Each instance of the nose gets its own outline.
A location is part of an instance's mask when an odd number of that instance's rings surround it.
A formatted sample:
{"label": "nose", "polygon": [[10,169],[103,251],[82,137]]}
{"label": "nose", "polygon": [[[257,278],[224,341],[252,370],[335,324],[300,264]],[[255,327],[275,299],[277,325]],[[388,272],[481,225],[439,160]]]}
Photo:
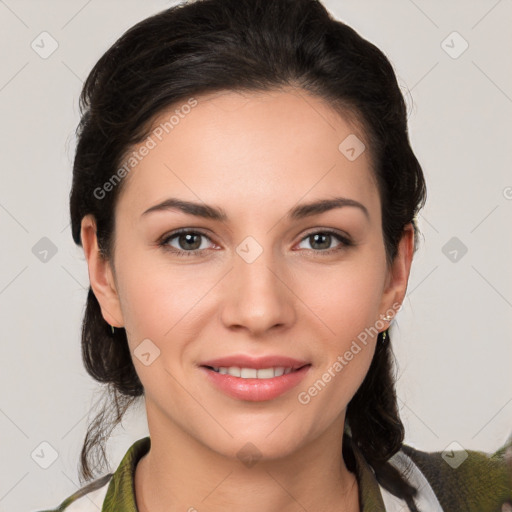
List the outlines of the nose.
{"label": "nose", "polygon": [[235,254],[233,267],[224,283],[224,299],[221,306],[221,319],[226,328],[230,329],[247,330],[252,336],[260,336],[271,330],[288,328],[294,323],[296,316],[295,302],[297,298],[292,291],[293,285],[290,281],[290,274],[286,270],[284,262],[277,263],[270,250],[264,250],[254,261],[250,262]]}

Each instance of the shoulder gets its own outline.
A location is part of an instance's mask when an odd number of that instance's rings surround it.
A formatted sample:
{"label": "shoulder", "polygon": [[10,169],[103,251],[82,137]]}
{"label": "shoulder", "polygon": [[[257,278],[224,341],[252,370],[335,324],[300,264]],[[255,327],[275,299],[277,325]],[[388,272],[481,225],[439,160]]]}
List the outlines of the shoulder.
{"label": "shoulder", "polygon": [[53,509],[39,512],[97,512],[101,510],[110,482],[114,474],[110,473],[91,482],[77,491],[67,498],[57,507]]}
{"label": "shoulder", "polygon": [[408,445],[403,445],[401,452],[407,456],[422,473],[430,485],[443,510],[463,510],[467,512],[493,512],[501,511],[504,504],[509,502],[512,506],[512,437],[506,444],[494,453],[489,453],[473,450],[446,450],[442,452],[425,452]]}
{"label": "shoulder", "polygon": [[53,509],[39,512],[98,512],[106,510],[117,512],[121,510],[133,510],[135,506],[134,499],[133,481],[138,460],[148,452],[151,444],[149,435],[136,441],[129,447],[114,473],[109,473],[85,485],[63,501],[59,506]]}

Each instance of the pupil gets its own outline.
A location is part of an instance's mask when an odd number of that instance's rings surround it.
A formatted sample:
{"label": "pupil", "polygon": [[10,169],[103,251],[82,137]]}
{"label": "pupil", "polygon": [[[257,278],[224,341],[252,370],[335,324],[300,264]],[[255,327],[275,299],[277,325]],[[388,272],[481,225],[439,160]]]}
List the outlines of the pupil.
{"label": "pupil", "polygon": [[[200,241],[198,244],[196,240],[195,247],[193,242],[190,242],[190,239],[194,237],[200,238],[199,237],[199,235],[195,234],[188,234],[180,236],[180,240],[186,239],[185,240],[185,245],[188,244],[189,244],[188,249],[196,249],[200,247]],[[190,244],[194,245],[192,246],[194,247],[190,247]]]}
{"label": "pupil", "polygon": [[[320,241],[320,245],[324,245],[322,246],[324,247],[319,247],[325,249],[329,248],[330,243],[330,235],[328,234],[315,234],[314,236],[313,234],[314,243],[317,243],[318,239],[324,238],[324,243],[322,244]],[[327,240],[327,244],[325,241],[325,240]]]}

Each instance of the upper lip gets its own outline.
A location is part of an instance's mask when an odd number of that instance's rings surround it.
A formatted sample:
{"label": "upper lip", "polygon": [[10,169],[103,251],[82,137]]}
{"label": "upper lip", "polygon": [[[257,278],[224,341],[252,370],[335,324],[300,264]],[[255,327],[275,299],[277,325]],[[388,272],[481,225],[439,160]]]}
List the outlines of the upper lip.
{"label": "upper lip", "polygon": [[290,368],[294,370],[311,363],[307,361],[301,360],[285,356],[275,355],[269,355],[258,357],[254,357],[244,354],[238,354],[209,360],[201,363],[200,366],[221,367],[235,367],[261,369],[275,367],[279,367]]}

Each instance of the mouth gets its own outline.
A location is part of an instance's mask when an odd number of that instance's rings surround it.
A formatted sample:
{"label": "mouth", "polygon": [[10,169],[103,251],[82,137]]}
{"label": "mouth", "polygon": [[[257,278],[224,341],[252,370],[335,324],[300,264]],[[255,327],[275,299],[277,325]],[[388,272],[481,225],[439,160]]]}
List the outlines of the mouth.
{"label": "mouth", "polygon": [[214,372],[243,379],[270,379],[296,372],[306,367],[311,366],[311,364],[305,364],[297,367],[272,367],[256,369],[257,368],[241,367],[234,366],[226,367],[217,367],[205,365],[201,366]]}
{"label": "mouth", "polygon": [[312,365],[308,363],[295,367],[272,367],[264,368],[234,367],[218,367],[207,365],[202,365],[198,367],[206,377],[206,381],[216,389],[229,397],[239,400],[254,402],[270,401],[281,396],[295,388],[308,375]]}

